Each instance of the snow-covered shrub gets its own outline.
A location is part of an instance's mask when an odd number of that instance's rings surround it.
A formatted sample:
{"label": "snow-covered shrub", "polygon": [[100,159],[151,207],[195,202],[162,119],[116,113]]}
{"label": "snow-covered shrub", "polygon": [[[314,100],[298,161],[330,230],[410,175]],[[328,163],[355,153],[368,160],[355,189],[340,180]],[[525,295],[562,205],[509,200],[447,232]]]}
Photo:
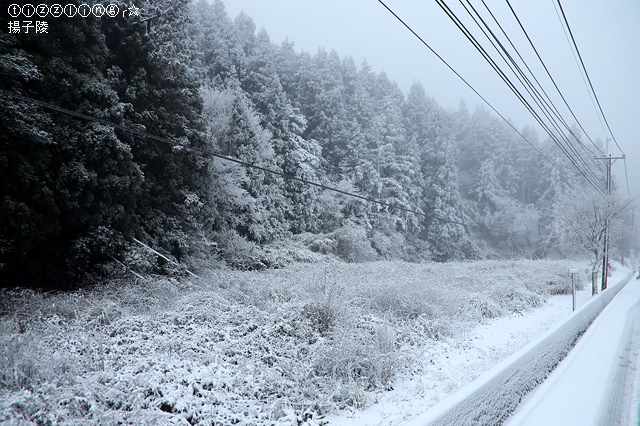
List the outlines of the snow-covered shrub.
{"label": "snow-covered shrub", "polygon": [[402,258],[406,250],[405,245],[405,240],[402,234],[388,230],[384,232],[374,230],[371,239],[371,245],[376,251],[381,258],[388,259],[397,259]]}
{"label": "snow-covered shrub", "polygon": [[73,346],[73,341],[82,340],[82,335],[75,338],[66,338],[63,333],[65,325],[54,316],[42,319],[46,321],[38,326],[39,330],[32,330],[24,332],[16,332],[4,327],[0,334],[0,392],[4,390],[21,391],[19,390],[33,391],[45,385],[53,387],[66,387],[73,383],[76,376],[85,370],[82,355],[92,348],[88,345],[76,346],[73,351],[66,350],[68,346]]}
{"label": "snow-covered shrub", "polygon": [[353,380],[348,382],[339,384],[332,398],[339,408],[351,407],[357,409],[362,409],[369,405],[369,398],[367,392],[362,388],[361,384]]}
{"label": "snow-covered shrub", "polygon": [[309,247],[312,251],[323,254],[335,254],[337,250],[338,246],[338,241],[333,238],[324,237],[313,240],[309,243]]}
{"label": "snow-covered shrub", "polygon": [[89,321],[97,321],[101,325],[106,325],[119,318],[124,314],[119,304],[111,300],[102,300],[97,304],[93,304],[88,311]]}
{"label": "snow-covered shrub", "polygon": [[518,267],[526,270],[527,274],[522,274],[520,278],[527,288],[538,294],[543,295],[571,294],[571,278],[568,272],[569,269],[576,268],[579,272],[575,279],[577,291],[585,288],[586,283],[590,282],[590,272],[589,268],[583,266],[583,262],[561,261],[538,261],[520,260],[517,265]]}
{"label": "snow-covered shrub", "polygon": [[130,245],[124,253],[124,258],[122,262],[126,267],[140,274],[145,275],[156,273],[158,266],[158,257],[150,251],[139,245]]}
{"label": "snow-covered shrub", "polygon": [[38,358],[26,346],[30,344],[21,340],[18,336],[9,336],[3,335],[0,341],[0,384],[4,387],[11,389],[25,389],[29,387],[33,381],[38,379],[40,367],[37,362]]}
{"label": "snow-covered shrub", "polygon": [[496,318],[504,315],[505,311],[498,302],[487,296],[483,294],[474,294],[469,296],[468,303],[469,307],[478,314],[480,318],[488,318],[486,319]]}
{"label": "snow-covered shrub", "polygon": [[424,338],[434,340],[440,340],[443,338],[452,336],[452,323],[444,318],[435,318],[424,315],[420,315],[412,319],[409,324],[415,334]]}
{"label": "snow-covered shrub", "polygon": [[328,333],[336,322],[347,310],[347,300],[343,285],[336,282],[334,277],[329,276],[330,272],[326,264],[324,269],[314,281],[307,288],[309,302],[304,305],[302,313],[304,317],[308,319],[316,330],[322,334]]}
{"label": "snow-covered shrub", "polygon": [[123,314],[146,314],[169,308],[175,302],[179,294],[178,282],[175,278],[155,277],[150,277],[144,281],[139,281],[134,283],[124,280],[113,280],[93,289],[92,296],[84,302],[88,308],[84,308],[85,320],[90,321],[103,316],[113,319]]}
{"label": "snow-covered shrub", "polygon": [[243,237],[234,230],[227,230],[216,233],[215,237],[221,250],[223,259],[232,267],[242,270],[259,270],[264,269],[268,266],[263,262],[264,258],[264,253],[261,247]]}
{"label": "snow-covered shrub", "polygon": [[547,294],[551,295],[570,294],[572,290],[571,284],[566,280],[559,279],[555,276],[553,279],[549,280],[545,283],[544,289]]}
{"label": "snow-covered shrub", "polygon": [[565,276],[565,263],[523,261],[426,264],[396,262],[348,263],[327,259],[322,263],[290,264],[286,268],[261,271],[241,271],[225,268],[201,272],[202,280],[148,277],[134,281],[118,280],[71,293],[41,293],[17,290],[0,290],[0,423],[17,424],[181,424],[322,425],[322,415],[343,407],[358,408],[370,404],[376,394],[394,386],[394,380],[422,371],[425,351],[438,340],[465,339],[465,332],[483,319],[536,305],[546,293],[539,277]]}
{"label": "snow-covered shrub", "polygon": [[376,258],[376,252],[372,247],[367,235],[366,230],[362,227],[349,222],[329,235],[337,241],[336,254],[345,261],[358,263],[371,261]]}
{"label": "snow-covered shrub", "polygon": [[541,306],[544,301],[543,297],[530,291],[523,287],[516,285],[500,285],[493,289],[493,294],[500,306],[508,312],[515,313],[522,313],[524,310]]}
{"label": "snow-covered shrub", "polygon": [[302,263],[314,263],[319,262],[325,259],[325,257],[322,253],[315,252],[304,244],[293,241],[283,240],[281,241],[275,241],[265,246],[266,259],[265,260],[269,267],[274,268],[284,267],[286,265],[297,262]]}
{"label": "snow-covered shrub", "polygon": [[267,244],[259,245],[245,238],[233,230],[219,232],[214,234],[218,244],[220,258],[228,265],[236,269],[247,271],[252,270],[276,269],[295,262],[312,263],[321,261],[323,256],[314,252],[312,243],[305,241],[304,237],[293,241],[285,240],[277,240]]}
{"label": "snow-covered shrub", "polygon": [[19,332],[24,332],[28,327],[32,325],[32,319],[37,318],[40,314],[46,303],[42,293],[37,292],[30,289],[19,289],[11,290],[2,288],[0,291],[0,315],[5,319],[9,314],[16,323]]}
{"label": "snow-covered shrub", "polygon": [[330,337],[330,343],[322,349],[312,368],[316,376],[328,376],[344,384],[359,383],[363,389],[370,390],[387,386],[391,383],[395,365],[397,361],[397,352],[395,335],[386,324],[372,322],[372,318],[361,318],[358,324],[347,326],[335,331]]}

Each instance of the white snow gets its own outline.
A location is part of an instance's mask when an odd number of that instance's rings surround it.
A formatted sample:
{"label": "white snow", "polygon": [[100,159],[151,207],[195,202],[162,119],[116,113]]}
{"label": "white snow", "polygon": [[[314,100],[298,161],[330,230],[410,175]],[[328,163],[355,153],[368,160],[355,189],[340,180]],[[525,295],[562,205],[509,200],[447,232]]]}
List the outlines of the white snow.
{"label": "white snow", "polygon": [[[94,290],[68,294],[0,293],[13,313],[0,318],[0,356],[0,372],[7,385],[0,390],[0,420],[30,424],[51,422],[93,424],[117,423],[160,424],[179,422],[260,425],[398,425],[414,419],[421,422],[497,377],[497,371],[567,320],[599,304],[588,290],[578,291],[578,312],[571,314],[571,296],[544,296],[566,290],[566,267],[574,267],[575,262],[523,261],[484,261],[469,263],[415,265],[400,262],[301,264],[262,273],[214,270],[200,281],[158,280],[134,283],[108,283]],[[493,401],[509,400],[511,413],[521,398],[494,391]],[[552,346],[562,347],[574,328],[555,339]],[[536,368],[547,375],[544,369],[553,359],[546,357]],[[584,284],[588,268],[580,264]],[[534,388],[541,380],[527,383],[527,390]],[[330,331],[321,328],[329,321]],[[535,353],[528,360],[539,360]]]}
{"label": "white snow", "polygon": [[[451,409],[492,380],[501,372],[524,354],[528,352],[561,326],[564,320],[572,316],[571,295],[552,296],[542,307],[525,313],[496,318],[467,331],[463,339],[440,342],[424,354],[425,370],[423,374],[395,384],[393,391],[380,395],[376,403],[367,409],[340,415],[327,416],[330,425],[387,426],[402,424],[419,425],[430,424],[445,412]],[[577,292],[578,311],[595,301],[588,288]],[[629,271],[619,268],[610,279],[610,285],[621,281]],[[531,424],[549,424],[532,422]]]}
{"label": "white snow", "polygon": [[[604,310],[578,342],[575,347],[545,382],[532,393],[506,424],[513,426],[518,425],[565,425],[572,424],[585,426],[599,424],[611,424],[605,418],[609,402],[610,392],[615,385],[616,367],[627,359],[620,359],[626,342],[627,324],[636,318],[640,304],[640,283],[633,279]],[[635,395],[635,404],[631,403],[633,415],[625,416],[629,422],[623,424],[637,424],[637,392],[640,375],[635,374],[636,390],[630,389]],[[638,367],[637,362],[626,371],[633,373]]]}

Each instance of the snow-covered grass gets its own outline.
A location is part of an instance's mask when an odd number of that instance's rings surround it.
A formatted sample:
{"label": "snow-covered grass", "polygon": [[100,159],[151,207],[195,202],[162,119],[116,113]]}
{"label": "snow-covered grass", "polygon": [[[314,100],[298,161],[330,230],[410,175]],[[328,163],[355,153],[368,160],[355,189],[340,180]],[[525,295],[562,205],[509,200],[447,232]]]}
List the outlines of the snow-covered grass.
{"label": "snow-covered grass", "polygon": [[[550,295],[568,292],[567,267],[576,267],[576,262],[528,261],[488,261],[468,263],[426,264],[387,262],[356,264],[329,261],[315,264],[294,264],[282,269],[258,272],[211,270],[199,280],[152,279],[138,282],[116,281],[73,293],[40,294],[25,290],[0,292],[0,422],[47,424],[292,424],[326,424],[325,414],[347,410],[356,411],[374,403],[408,378],[419,376],[425,367],[425,354],[437,347],[464,344],[474,327],[496,317],[526,315],[533,307],[540,307]],[[587,282],[587,264],[581,264],[580,284]],[[421,393],[428,394],[438,383],[423,383]],[[446,359],[434,359],[433,363],[446,363]]]}

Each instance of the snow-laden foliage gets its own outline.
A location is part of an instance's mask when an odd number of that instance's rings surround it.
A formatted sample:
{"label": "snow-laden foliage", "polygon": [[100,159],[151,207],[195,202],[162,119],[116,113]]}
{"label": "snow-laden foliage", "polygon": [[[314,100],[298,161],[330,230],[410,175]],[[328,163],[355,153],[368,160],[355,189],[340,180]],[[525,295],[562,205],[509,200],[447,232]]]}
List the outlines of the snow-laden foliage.
{"label": "snow-laden foliage", "polygon": [[[49,22],[50,38],[40,34],[0,35],[0,79],[1,89],[61,108],[134,129],[138,134],[116,130],[112,125],[82,119],[9,96],[3,97],[0,109],[0,158],[4,188],[0,214],[3,218],[0,228],[2,275],[2,284],[65,289],[76,286],[87,273],[97,272],[96,266],[115,257],[121,259],[127,248],[125,242],[135,235],[179,258],[185,257],[190,251],[187,235],[195,225],[194,209],[188,208],[189,200],[203,195],[200,185],[205,166],[202,156],[187,148],[202,148],[199,83],[186,64],[191,51],[185,32],[187,1],[153,2],[158,9],[143,1],[137,5],[154,16],[146,22],[121,16],[106,20],[92,17]],[[177,149],[158,139],[163,138],[177,144]],[[139,133],[147,131],[157,138],[149,139]]]}
{"label": "snow-laden foliage", "polygon": [[[615,196],[603,196],[592,191],[582,191],[560,202],[562,211],[558,219],[566,232],[566,236],[563,242],[567,245],[574,245],[589,253],[592,267],[592,294],[599,293],[596,280],[604,254],[603,249],[608,243],[607,232],[611,223],[620,218],[630,203]],[[603,286],[602,290],[607,288]]]}
{"label": "snow-laden foliage", "polygon": [[[0,161],[0,179],[5,185],[0,211],[0,285],[64,289],[80,286],[126,263],[135,237],[177,262],[204,265],[213,259],[246,269],[277,265],[259,260],[265,245],[289,241],[307,233],[318,234],[311,248],[356,262],[387,259],[446,261],[483,258],[566,257],[567,228],[559,218],[565,200],[584,190],[585,180],[550,140],[540,141],[529,127],[521,130],[531,145],[522,141],[519,133],[485,109],[446,111],[428,96],[429,87],[416,83],[405,94],[391,77],[325,49],[312,54],[297,51],[291,41],[276,45],[245,13],[230,19],[222,1],[140,1],[140,17],[94,18],[50,23],[53,36],[0,34]],[[163,265],[148,264],[145,270],[155,273],[167,272]],[[573,130],[571,143],[582,144],[578,129]],[[87,115],[83,119],[59,108]],[[19,95],[52,105],[36,104]]]}
{"label": "snow-laden foliage", "polygon": [[346,408],[360,408],[369,405],[378,393],[393,388],[394,381],[421,370],[421,354],[439,339],[465,339],[460,331],[489,317],[526,310],[544,303],[545,295],[557,291],[554,287],[565,284],[567,263],[522,261],[509,263],[489,262],[419,265],[395,262],[356,264],[337,262],[292,265],[284,269],[259,272],[212,270],[202,280],[180,281],[158,278],[135,282],[112,282],[73,293],[38,293],[28,290],[3,290],[0,296],[0,421],[9,423],[156,424],[321,424],[323,414]]}

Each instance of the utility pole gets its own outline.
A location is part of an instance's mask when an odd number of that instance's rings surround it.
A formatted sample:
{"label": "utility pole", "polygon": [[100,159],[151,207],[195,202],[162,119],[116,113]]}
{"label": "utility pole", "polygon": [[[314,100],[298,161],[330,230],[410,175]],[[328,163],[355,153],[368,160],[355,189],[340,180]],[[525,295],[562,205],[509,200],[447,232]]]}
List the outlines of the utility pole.
{"label": "utility pole", "polygon": [[[601,291],[605,290],[607,287],[608,263],[609,237],[609,211],[607,211],[605,215],[605,233],[603,255],[603,263],[601,287]],[[625,155],[618,157],[614,157],[610,154],[607,156],[593,158],[597,160],[607,160],[607,194],[608,198],[607,203],[607,210],[609,210],[610,197],[611,193],[612,164],[619,159],[625,159]]]}

